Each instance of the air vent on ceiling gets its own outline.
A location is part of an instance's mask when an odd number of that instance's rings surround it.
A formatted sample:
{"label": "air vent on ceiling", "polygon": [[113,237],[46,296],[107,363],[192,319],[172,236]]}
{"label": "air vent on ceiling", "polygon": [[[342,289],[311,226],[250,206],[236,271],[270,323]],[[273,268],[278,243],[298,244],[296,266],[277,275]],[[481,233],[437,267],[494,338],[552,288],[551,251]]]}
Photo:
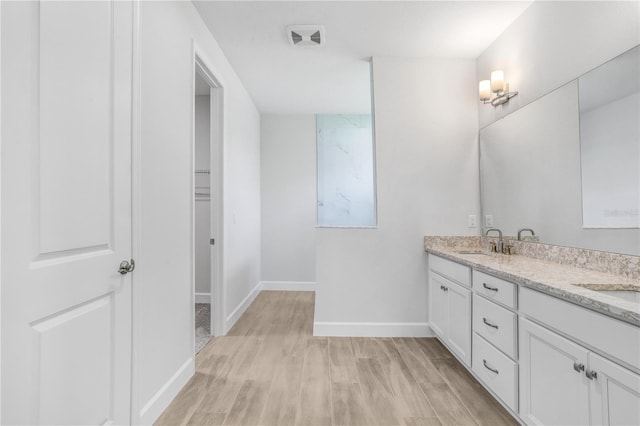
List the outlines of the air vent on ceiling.
{"label": "air vent on ceiling", "polygon": [[296,25],[287,27],[287,35],[290,43],[295,46],[323,46],[325,43],[324,27],[319,25]]}

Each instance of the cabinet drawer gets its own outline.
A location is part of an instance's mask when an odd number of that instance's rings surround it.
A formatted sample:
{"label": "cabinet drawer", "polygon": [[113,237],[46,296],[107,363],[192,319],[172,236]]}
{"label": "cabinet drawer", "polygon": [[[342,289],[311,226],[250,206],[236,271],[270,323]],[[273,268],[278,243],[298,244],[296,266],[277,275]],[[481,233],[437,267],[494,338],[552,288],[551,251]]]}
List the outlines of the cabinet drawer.
{"label": "cabinet drawer", "polygon": [[475,270],[473,270],[473,287],[476,292],[483,295],[489,299],[514,309],[517,307],[516,298],[517,293],[516,284],[501,279]]}
{"label": "cabinet drawer", "polygon": [[636,369],[640,369],[640,327],[635,326],[590,310],[586,308],[528,288],[522,287],[520,293],[520,313],[532,318],[545,325],[558,331],[576,341],[595,349],[601,353],[627,364]]}
{"label": "cabinet drawer", "polygon": [[455,262],[430,254],[429,257],[429,269],[468,287],[471,287],[471,268]]}
{"label": "cabinet drawer", "polygon": [[517,318],[516,314],[474,293],[473,300],[473,331],[480,335],[510,357],[515,359],[516,355],[516,348]]}
{"label": "cabinet drawer", "polygon": [[492,346],[476,333],[473,333],[473,354],[472,369],[481,381],[503,401],[508,406],[514,411],[518,411],[517,400],[517,386],[518,368],[516,363]]}

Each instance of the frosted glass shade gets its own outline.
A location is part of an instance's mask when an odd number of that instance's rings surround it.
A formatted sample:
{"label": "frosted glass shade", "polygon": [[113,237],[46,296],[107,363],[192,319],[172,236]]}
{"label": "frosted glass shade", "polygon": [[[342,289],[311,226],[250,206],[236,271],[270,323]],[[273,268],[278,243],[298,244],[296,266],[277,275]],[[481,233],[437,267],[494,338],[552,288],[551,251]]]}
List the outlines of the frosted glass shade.
{"label": "frosted glass shade", "polygon": [[491,91],[496,92],[504,91],[504,84],[505,86],[504,78],[504,74],[503,70],[496,70],[491,72]]}
{"label": "frosted glass shade", "polygon": [[481,101],[485,101],[490,99],[491,95],[491,84],[490,80],[483,80],[479,82],[479,96]]}

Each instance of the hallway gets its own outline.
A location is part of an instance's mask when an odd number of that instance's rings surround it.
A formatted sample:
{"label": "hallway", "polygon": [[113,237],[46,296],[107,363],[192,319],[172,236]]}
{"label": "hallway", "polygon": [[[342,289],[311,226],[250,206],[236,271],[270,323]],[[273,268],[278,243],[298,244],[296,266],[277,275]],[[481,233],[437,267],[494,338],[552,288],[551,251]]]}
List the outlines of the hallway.
{"label": "hallway", "polygon": [[436,425],[443,424],[494,425],[517,424],[513,418],[485,391],[436,339],[420,338],[377,338],[313,337],[314,292],[298,292],[262,291],[226,337],[214,337],[196,357],[196,373],[157,421],[155,425],[295,425]]}

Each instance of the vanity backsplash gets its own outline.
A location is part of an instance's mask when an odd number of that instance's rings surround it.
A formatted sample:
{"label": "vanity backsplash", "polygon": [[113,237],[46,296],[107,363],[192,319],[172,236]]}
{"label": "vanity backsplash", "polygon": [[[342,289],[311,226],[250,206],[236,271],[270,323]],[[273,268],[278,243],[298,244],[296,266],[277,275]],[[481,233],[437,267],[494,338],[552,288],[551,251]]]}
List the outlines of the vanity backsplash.
{"label": "vanity backsplash", "polygon": [[[592,250],[517,240],[513,237],[503,237],[505,244],[511,245],[513,254],[560,264],[592,270],[633,279],[640,279],[640,256],[635,256]],[[492,237],[470,236],[424,236],[424,248],[437,247],[463,249],[473,249],[489,251],[489,241],[495,242],[498,238]]]}

